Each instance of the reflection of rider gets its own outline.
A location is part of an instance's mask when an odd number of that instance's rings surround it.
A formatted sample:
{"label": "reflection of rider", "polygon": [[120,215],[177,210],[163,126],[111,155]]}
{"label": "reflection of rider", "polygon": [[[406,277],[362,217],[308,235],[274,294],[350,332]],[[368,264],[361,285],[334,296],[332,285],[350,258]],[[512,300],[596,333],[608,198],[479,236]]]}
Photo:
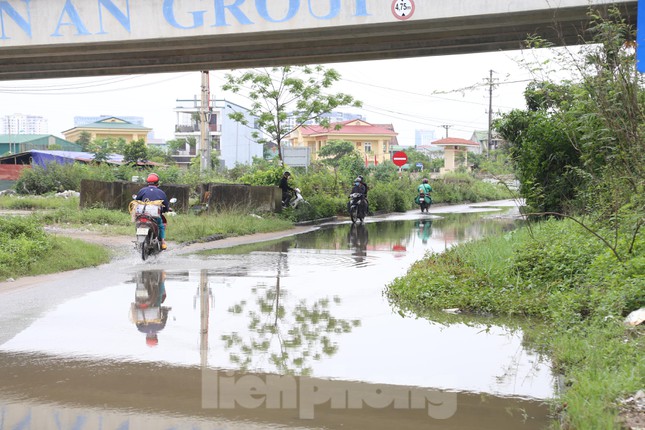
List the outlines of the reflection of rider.
{"label": "reflection of rider", "polygon": [[158,343],[158,332],[165,328],[169,312],[172,308],[160,305],[166,300],[165,277],[165,272],[161,271],[144,271],[139,274],[135,295],[135,303],[133,303],[131,312],[136,326],[139,331],[146,334],[146,344],[150,346],[156,346]]}
{"label": "reflection of rider", "polygon": [[428,204],[430,203],[430,192],[432,192],[432,188],[428,182],[429,182],[427,178],[424,178],[422,182],[423,183],[418,186],[418,194],[416,198],[416,203],[420,205],[420,195],[422,192],[425,196],[425,199]]}
{"label": "reflection of rider", "polygon": [[433,221],[430,220],[426,221],[422,221],[418,222],[417,226],[419,227],[418,231],[418,235],[422,240],[422,244],[426,244],[431,235],[432,229],[432,222]]}
{"label": "reflection of rider", "polygon": [[365,256],[367,255],[366,250],[368,242],[368,230],[364,224],[352,224],[350,228],[349,235],[349,246],[355,251],[351,254],[356,258],[357,261],[363,261]]}
{"label": "reflection of rider", "polygon": [[[155,201],[159,200],[163,201],[161,209],[161,213],[165,213],[168,212],[170,205],[167,197],[164,191],[158,188],[159,180],[159,176],[152,172],[147,178],[148,185],[139,190],[135,200],[144,201]],[[154,218],[159,227],[159,237],[162,243],[162,249],[166,249],[167,247],[165,240],[165,226],[161,216]]]}

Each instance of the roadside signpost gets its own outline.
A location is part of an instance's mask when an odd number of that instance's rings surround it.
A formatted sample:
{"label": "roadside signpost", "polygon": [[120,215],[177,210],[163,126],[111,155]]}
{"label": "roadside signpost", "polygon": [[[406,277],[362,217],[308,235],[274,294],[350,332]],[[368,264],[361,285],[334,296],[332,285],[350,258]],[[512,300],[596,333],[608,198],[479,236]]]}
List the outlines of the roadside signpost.
{"label": "roadside signpost", "polygon": [[393,163],[397,166],[399,167],[399,178],[401,177],[402,169],[401,169],[407,162],[407,154],[402,151],[398,151],[393,154],[392,159]]}

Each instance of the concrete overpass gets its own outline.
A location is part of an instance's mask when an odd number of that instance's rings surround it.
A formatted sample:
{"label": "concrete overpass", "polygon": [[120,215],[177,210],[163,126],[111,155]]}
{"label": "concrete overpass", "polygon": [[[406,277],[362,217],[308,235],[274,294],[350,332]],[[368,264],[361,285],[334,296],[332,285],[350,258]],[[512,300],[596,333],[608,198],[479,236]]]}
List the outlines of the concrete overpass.
{"label": "concrete overpass", "polygon": [[278,65],[324,63],[472,53],[520,49],[528,34],[539,35],[558,45],[581,44],[588,24],[587,11],[592,7],[604,9],[613,4],[618,6],[628,21],[635,23],[637,11],[636,0],[338,0],[0,0],[0,80],[9,80],[243,68]]}

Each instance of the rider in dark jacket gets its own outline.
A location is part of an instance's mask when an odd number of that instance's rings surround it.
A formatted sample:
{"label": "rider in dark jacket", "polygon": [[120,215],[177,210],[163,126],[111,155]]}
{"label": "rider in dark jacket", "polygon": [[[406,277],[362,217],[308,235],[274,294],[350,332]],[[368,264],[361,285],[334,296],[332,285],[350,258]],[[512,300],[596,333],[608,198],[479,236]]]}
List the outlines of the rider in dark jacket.
{"label": "rider in dark jacket", "polygon": [[289,171],[285,171],[279,183],[279,187],[282,191],[282,206],[285,207],[287,206],[291,197],[291,192],[295,190],[287,183],[291,175]]}
{"label": "rider in dark jacket", "polygon": [[[367,203],[365,198],[367,191],[366,187],[365,186],[362,182],[359,177],[357,177],[354,182],[350,194],[358,193],[362,195],[362,202],[364,202],[365,206],[366,209],[367,207]],[[351,205],[353,199],[350,199],[347,204],[347,208],[348,212],[349,212]]]}

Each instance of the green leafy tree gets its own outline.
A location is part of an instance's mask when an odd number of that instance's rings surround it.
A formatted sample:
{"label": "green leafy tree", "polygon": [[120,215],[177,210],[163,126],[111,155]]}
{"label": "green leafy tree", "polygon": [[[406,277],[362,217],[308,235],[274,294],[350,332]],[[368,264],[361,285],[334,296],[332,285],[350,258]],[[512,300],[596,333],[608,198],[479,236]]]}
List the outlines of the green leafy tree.
{"label": "green leafy tree", "polygon": [[86,131],[82,131],[78,139],[77,139],[75,143],[79,144],[81,146],[81,150],[84,151],[88,151],[90,147],[91,143],[91,134]]}
{"label": "green leafy tree", "polygon": [[125,163],[134,164],[140,161],[146,161],[148,158],[148,153],[147,146],[143,138],[136,140],[132,141],[125,146],[123,154]]}
{"label": "green leafy tree", "polygon": [[184,150],[186,146],[186,140],[184,139],[174,139],[166,142],[167,149],[169,154],[173,155],[178,153],[180,150]]}
{"label": "green leafy tree", "polygon": [[[226,82],[222,89],[236,93],[246,92],[251,102],[250,112],[259,131],[251,133],[257,142],[264,144],[273,143],[277,144],[280,163],[284,168],[282,156],[282,143],[286,137],[308,121],[314,121],[329,128],[329,119],[322,116],[340,106],[349,106],[360,107],[361,103],[350,95],[342,93],[328,94],[324,92],[340,79],[340,75],[336,70],[319,66],[288,66],[269,69],[240,71],[236,74],[231,73],[226,75]],[[248,121],[242,111],[228,114],[231,119],[248,126]],[[294,125],[287,125],[286,120],[290,114],[296,119]]]}
{"label": "green leafy tree", "polygon": [[333,168],[334,174],[334,186],[335,190],[338,190],[338,170],[343,159],[351,155],[355,154],[355,147],[353,143],[345,141],[332,141],[327,142],[318,152],[318,155],[321,159],[322,163]]}

